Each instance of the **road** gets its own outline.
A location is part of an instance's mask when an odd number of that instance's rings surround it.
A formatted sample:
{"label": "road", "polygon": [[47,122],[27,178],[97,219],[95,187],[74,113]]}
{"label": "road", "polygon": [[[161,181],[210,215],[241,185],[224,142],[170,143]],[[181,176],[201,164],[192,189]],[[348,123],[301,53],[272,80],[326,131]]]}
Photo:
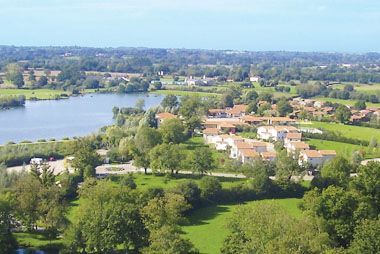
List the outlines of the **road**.
{"label": "road", "polygon": [[[144,173],[144,169],[137,168],[130,163],[124,164],[104,164],[96,168],[96,174],[116,174],[137,173]],[[55,175],[65,172],[66,170],[64,166],[63,160],[56,160],[58,161],[48,162],[52,169],[53,167]],[[206,175],[221,177],[236,178],[247,178],[242,174],[224,173],[214,172],[210,172],[205,174]],[[30,171],[30,165],[25,165],[25,169],[24,166],[8,167],[8,172],[16,171],[20,171],[24,169],[27,171]],[[193,174],[193,171],[179,171],[179,174]],[[314,176],[305,175],[303,179],[306,180],[312,180]],[[152,173],[152,169],[147,169],[147,173]],[[75,171],[73,169],[69,169],[71,173]],[[293,177],[293,179],[297,179],[297,177]],[[272,176],[271,179],[275,179]]]}
{"label": "road", "polygon": [[369,159],[361,161],[361,165],[365,165],[369,162],[371,161],[380,162],[380,158],[375,158],[373,159]]}

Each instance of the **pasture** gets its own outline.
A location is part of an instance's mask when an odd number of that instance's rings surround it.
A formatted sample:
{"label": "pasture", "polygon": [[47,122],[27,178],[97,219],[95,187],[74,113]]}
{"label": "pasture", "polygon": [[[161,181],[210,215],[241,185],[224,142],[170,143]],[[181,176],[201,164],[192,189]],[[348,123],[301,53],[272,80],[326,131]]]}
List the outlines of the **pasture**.
{"label": "pasture", "polygon": [[302,125],[300,126],[314,128],[323,129],[336,132],[338,134],[340,134],[345,137],[353,138],[368,141],[373,137],[377,137],[376,138],[380,137],[380,129],[377,129],[365,127],[349,125],[345,125],[341,124],[324,122],[317,122],[313,121],[312,124]]}
{"label": "pasture", "polygon": [[25,95],[27,100],[33,98],[41,100],[56,99],[57,97],[61,98],[61,95],[64,94],[70,95],[70,93],[65,91],[60,90],[44,89],[37,89],[33,90],[29,89],[0,89],[0,96],[5,95]]}
{"label": "pasture", "polygon": [[[316,98],[312,98],[315,100],[329,102],[342,104],[346,105],[350,105],[352,106],[358,101],[356,100],[347,100],[331,98],[321,97],[314,97]],[[372,103],[366,102],[366,106],[375,107],[379,107],[380,109],[380,103]]]}

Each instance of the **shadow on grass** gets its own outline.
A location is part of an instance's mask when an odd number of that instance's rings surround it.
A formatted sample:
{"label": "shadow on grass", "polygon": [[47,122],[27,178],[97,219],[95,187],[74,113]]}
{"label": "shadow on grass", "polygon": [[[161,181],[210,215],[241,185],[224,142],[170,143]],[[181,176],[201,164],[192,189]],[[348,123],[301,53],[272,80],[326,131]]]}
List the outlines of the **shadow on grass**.
{"label": "shadow on grass", "polygon": [[195,226],[208,224],[210,223],[206,221],[212,220],[219,215],[230,211],[230,208],[223,206],[217,205],[219,206],[214,206],[202,208],[196,210],[190,213],[188,217],[187,217],[189,222],[187,225]]}

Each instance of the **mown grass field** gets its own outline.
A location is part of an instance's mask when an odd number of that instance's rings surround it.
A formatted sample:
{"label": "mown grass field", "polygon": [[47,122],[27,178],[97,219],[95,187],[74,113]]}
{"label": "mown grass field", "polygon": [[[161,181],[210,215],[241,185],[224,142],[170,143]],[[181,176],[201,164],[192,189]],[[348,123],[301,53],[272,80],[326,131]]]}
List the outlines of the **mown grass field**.
{"label": "mown grass field", "polygon": [[357,92],[366,93],[379,93],[380,91],[380,85],[379,83],[373,84],[364,84],[353,82],[346,82],[340,85],[335,85],[334,88],[340,89],[344,89],[344,86],[350,84],[354,86],[354,88]]}
{"label": "mown grass field", "polygon": [[[186,237],[199,249],[202,254],[213,254],[220,253],[220,249],[223,245],[223,241],[229,233],[229,229],[225,227],[225,223],[239,205],[234,203],[233,205],[221,205],[203,208],[196,210],[188,216],[189,224],[182,227]],[[294,217],[298,218],[302,216],[301,212],[297,206],[300,199],[290,198],[288,199],[265,200],[248,202],[245,204],[251,206],[257,204],[267,202],[275,202],[287,209]]]}
{"label": "mown grass field", "polygon": [[365,153],[364,159],[367,159],[379,157],[380,156],[372,151],[370,152],[367,147],[345,143],[315,139],[305,139],[306,144],[307,143],[315,149],[318,150],[334,150],[338,153],[337,154],[342,156],[348,159],[350,159],[354,151],[364,151]]}
{"label": "mown grass field", "polygon": [[[346,105],[353,105],[358,101],[356,100],[346,100],[330,98],[322,97],[316,97],[312,99],[314,99],[320,101],[326,101],[334,103],[338,103]],[[380,109],[380,103],[372,103],[366,102],[366,106],[377,107],[379,107]]]}
{"label": "mown grass field", "polygon": [[184,96],[189,96],[196,95],[202,97],[216,97],[221,96],[221,94],[204,92],[185,91],[177,90],[159,90],[157,91],[153,91],[150,93],[157,94],[173,95]]}
{"label": "mown grass field", "polygon": [[373,137],[378,138],[380,141],[380,129],[376,129],[372,128],[357,126],[339,124],[324,122],[312,122],[312,124],[302,125],[300,125],[304,127],[315,128],[319,128],[328,130],[333,131],[337,133],[340,133],[342,136],[357,139],[368,141]]}
{"label": "mown grass field", "polygon": [[68,92],[59,90],[43,89],[37,89],[33,90],[27,89],[0,89],[0,96],[5,95],[25,95],[27,99],[36,98],[40,100],[53,99],[54,99],[62,94],[68,94],[69,96]]}

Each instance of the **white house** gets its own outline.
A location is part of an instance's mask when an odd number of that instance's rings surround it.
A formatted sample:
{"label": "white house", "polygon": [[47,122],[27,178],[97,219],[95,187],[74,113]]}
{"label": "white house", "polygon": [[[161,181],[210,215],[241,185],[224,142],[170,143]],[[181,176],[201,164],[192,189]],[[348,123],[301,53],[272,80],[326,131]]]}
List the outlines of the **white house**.
{"label": "white house", "polygon": [[211,143],[213,142],[213,138],[215,138],[219,133],[219,129],[217,128],[207,128],[203,130],[203,136],[205,143]]}
{"label": "white house", "polygon": [[325,162],[334,158],[335,158],[336,154],[337,153],[333,150],[322,150],[318,151],[314,150],[304,150],[306,151],[301,151],[300,154],[299,163],[301,164],[306,162],[310,164],[312,167],[316,167],[321,165]]}
{"label": "white house", "polygon": [[259,156],[259,153],[254,150],[250,149],[243,149],[245,150],[241,150],[241,156],[240,156],[243,163],[244,163],[250,160],[254,159],[254,158]]}
{"label": "white house", "polygon": [[296,127],[292,126],[262,126],[257,129],[257,131],[258,137],[265,140],[272,139],[276,141],[281,141],[285,138],[287,133],[297,133],[298,131],[298,129]]}
{"label": "white house", "polygon": [[323,159],[323,155],[318,152],[319,151],[313,150],[305,150],[300,152],[299,163],[301,165],[305,163],[308,163],[310,166],[315,167],[322,165],[324,161]]}
{"label": "white house", "polygon": [[284,141],[284,143],[285,147],[288,143],[293,142],[300,142],[302,137],[302,133],[286,133],[286,135]]}
{"label": "white house", "polygon": [[239,158],[237,157],[241,156],[241,151],[244,150],[253,150],[253,146],[250,144],[246,142],[235,142],[233,146],[231,146],[231,152],[230,157],[233,158]]}
{"label": "white house", "polygon": [[251,146],[252,145],[254,150],[258,152],[266,152],[267,150],[267,143],[265,142],[251,142]]}
{"label": "white house", "polygon": [[288,152],[294,152],[298,150],[299,151],[309,150],[310,149],[309,145],[301,141],[297,141],[295,142],[289,142],[286,147]]}
{"label": "white house", "polygon": [[262,79],[258,76],[251,76],[250,78],[250,82],[259,82],[260,79]]}
{"label": "white house", "polygon": [[235,146],[233,145],[237,142],[244,142],[244,138],[243,138],[240,136],[229,136],[229,137],[224,139],[224,140],[230,147]]}

